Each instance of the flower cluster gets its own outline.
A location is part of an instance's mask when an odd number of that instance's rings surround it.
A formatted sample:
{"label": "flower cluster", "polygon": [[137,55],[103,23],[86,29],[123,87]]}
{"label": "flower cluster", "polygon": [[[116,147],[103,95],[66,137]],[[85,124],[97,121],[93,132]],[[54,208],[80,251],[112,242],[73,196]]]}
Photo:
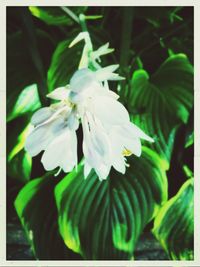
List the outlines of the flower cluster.
{"label": "flower cluster", "polygon": [[[30,123],[35,127],[28,137],[25,144],[25,148],[33,158],[42,151],[44,151],[41,161],[47,171],[59,167],[65,172],[71,172],[77,165],[77,137],[76,132],[81,122],[83,133],[83,143],[82,145],[84,157],[84,174],[85,179],[93,168],[101,180],[106,179],[112,167],[119,172],[124,174],[127,166],[126,160],[126,156],[133,154],[137,156],[141,156],[141,143],[140,139],[144,139],[153,143],[153,139],[148,136],[134,124],[130,122],[129,115],[126,109],[118,100],[119,96],[108,88],[108,80],[119,80],[124,79],[114,72],[118,67],[118,65],[113,65],[103,68],[98,68],[95,72],[87,68],[81,68],[75,72],[67,86],[58,88],[46,96],[57,101],[49,107],[40,108],[33,116]],[[94,61],[105,52],[108,48],[107,44],[104,49],[100,49],[91,55]]]}

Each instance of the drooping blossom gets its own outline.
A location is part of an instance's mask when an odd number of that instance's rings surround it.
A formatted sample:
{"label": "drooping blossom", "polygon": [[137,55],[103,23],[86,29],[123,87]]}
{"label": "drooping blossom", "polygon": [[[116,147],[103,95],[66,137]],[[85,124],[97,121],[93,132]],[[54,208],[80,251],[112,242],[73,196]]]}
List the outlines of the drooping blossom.
{"label": "drooping blossom", "polygon": [[46,170],[51,170],[58,167],[69,173],[77,164],[77,142],[76,131],[79,126],[79,122],[81,122],[83,131],[84,174],[86,178],[93,168],[101,180],[106,179],[112,167],[119,172],[124,174],[126,170],[126,156],[133,154],[137,156],[141,156],[141,143],[140,139],[144,139],[153,143],[153,139],[148,136],[140,129],[130,121],[129,115],[126,109],[118,100],[119,96],[108,88],[108,80],[120,80],[123,78],[113,72],[118,68],[118,64],[110,66],[93,71],[87,68],[83,68],[76,71],[72,77],[68,86],[56,89],[47,96],[59,102],[48,107],[40,109],[33,116],[31,122],[35,127],[32,133],[28,137],[26,142],[25,149],[34,157],[42,151],[44,152],[41,160]]}

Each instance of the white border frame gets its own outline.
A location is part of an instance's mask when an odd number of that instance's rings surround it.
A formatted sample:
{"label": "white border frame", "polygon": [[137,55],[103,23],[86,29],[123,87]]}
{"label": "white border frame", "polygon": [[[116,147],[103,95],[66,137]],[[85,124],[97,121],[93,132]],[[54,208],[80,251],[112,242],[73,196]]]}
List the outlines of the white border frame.
{"label": "white border frame", "polygon": [[[112,2],[104,0],[94,2],[94,0],[45,0],[6,0],[1,0],[0,5],[0,20],[1,40],[0,44],[1,52],[1,60],[0,99],[0,171],[1,175],[0,194],[0,266],[161,266],[200,266],[200,209],[198,205],[200,202],[200,181],[197,177],[200,172],[200,91],[200,77],[199,73],[200,69],[200,53],[198,49],[200,42],[200,34],[198,33],[200,25],[200,0],[120,0],[116,0]],[[21,260],[14,261],[6,260],[6,177],[6,6],[28,6],[30,5],[35,6],[107,6],[194,6],[194,63],[195,75],[194,84],[195,106],[195,151],[194,155],[195,169],[195,210],[194,208],[195,218],[194,253],[195,257],[194,261],[147,261],[119,261],[52,261],[19,261]]]}

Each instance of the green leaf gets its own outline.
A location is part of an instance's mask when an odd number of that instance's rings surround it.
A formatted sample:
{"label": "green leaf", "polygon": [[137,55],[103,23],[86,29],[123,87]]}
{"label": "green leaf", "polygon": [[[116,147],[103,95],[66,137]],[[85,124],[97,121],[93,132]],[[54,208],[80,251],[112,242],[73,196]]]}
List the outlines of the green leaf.
{"label": "green leaf", "polygon": [[[39,104],[36,103],[38,96],[36,89],[33,88],[38,81],[38,73],[31,59],[29,49],[29,45],[22,32],[23,31],[17,31],[15,34],[8,35],[7,42],[7,119],[10,120],[18,116],[18,111],[20,114],[26,112],[26,108],[19,107],[22,103],[24,107],[24,100],[28,105],[29,99],[33,93],[33,98],[35,102],[34,104],[32,99],[28,106],[32,112]],[[36,32],[38,43],[38,47],[45,69],[49,66],[49,61],[50,55],[52,51],[52,44],[48,34],[42,31],[37,29]],[[27,87],[31,85],[33,87]]]}
{"label": "green leaf", "polygon": [[171,259],[176,260],[193,260],[194,232],[194,227],[193,194],[193,179],[189,179],[189,180],[185,182],[177,194],[177,195],[170,199],[161,209],[156,217],[154,224],[153,232],[154,234],[168,254]]}
{"label": "green leaf", "polygon": [[[29,9],[33,16],[34,16],[43,21],[49,25],[73,25],[74,22],[71,17],[70,17],[59,7],[50,7],[30,6]],[[79,15],[80,13],[84,13],[87,9],[87,7],[83,7],[82,6],[78,7],[70,7],[70,9],[74,14]]]}
{"label": "green leaf", "polygon": [[67,247],[80,254],[85,259],[99,260],[114,259],[130,259],[133,254],[135,246],[140,234],[146,225],[155,215],[159,206],[167,200],[167,181],[162,162],[156,153],[145,147],[141,158],[130,158],[129,162],[130,166],[125,175],[112,171],[107,180],[100,182],[96,174],[92,171],[86,180],[83,177],[83,166],[79,165],[77,172],[75,171],[66,176],[55,188],[55,193],[59,214],[59,222],[60,232]]}
{"label": "green leaf", "polygon": [[145,70],[138,70],[133,73],[132,82],[132,86],[129,97],[128,109],[132,114],[131,119],[149,135],[153,137],[156,142],[149,146],[157,151],[160,156],[168,162],[170,161],[171,152],[173,145],[175,131],[177,126],[181,123],[186,123],[193,104],[193,68],[184,54],[171,55],[160,67],[156,73],[151,78]]}
{"label": "green leaf", "polygon": [[7,117],[7,121],[10,121],[15,118],[28,112],[32,112],[41,107],[41,104],[38,93],[37,84],[32,84],[23,89],[19,95],[13,108],[11,113]]}
{"label": "green leaf", "polygon": [[26,46],[23,40],[23,36],[21,31],[19,31],[14,34],[8,36],[7,41],[7,114],[8,118],[10,117],[17,100],[22,90],[27,86],[34,83],[36,80],[35,69],[32,63]]}
{"label": "green leaf", "polygon": [[21,117],[16,119],[8,123],[7,124],[7,173],[9,176],[19,180],[23,182],[27,182],[30,178],[32,166],[32,160],[28,153],[24,150],[24,146],[26,138],[30,130],[29,119],[31,118],[28,116],[23,116]]}
{"label": "green leaf", "polygon": [[15,201],[15,207],[33,251],[36,259],[45,260],[76,259],[80,259],[80,256],[75,254],[71,251],[67,249],[59,233],[58,228],[57,217],[58,215],[53,192],[55,186],[59,180],[53,176],[52,172],[51,174],[42,178],[38,178],[31,181],[26,185],[23,188],[19,193]]}
{"label": "green leaf", "polygon": [[89,15],[84,17],[86,18],[84,19],[89,20],[94,20],[103,18],[103,15]]}
{"label": "green leaf", "polygon": [[[51,65],[50,66],[48,72],[48,84],[49,90],[50,92],[56,88],[68,84],[70,79],[73,74],[78,68],[79,63],[82,51],[82,44],[74,46],[71,48],[69,48],[69,44],[71,43],[72,39],[68,39],[63,41],[59,43],[52,57]],[[74,37],[77,34],[73,34]]]}

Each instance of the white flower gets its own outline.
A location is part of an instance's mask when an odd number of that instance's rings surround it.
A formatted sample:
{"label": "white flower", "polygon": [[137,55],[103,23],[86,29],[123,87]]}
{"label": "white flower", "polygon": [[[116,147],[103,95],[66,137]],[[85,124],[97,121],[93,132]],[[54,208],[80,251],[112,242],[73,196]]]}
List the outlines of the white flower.
{"label": "white flower", "polygon": [[113,72],[118,68],[118,65],[112,65],[105,68],[102,68],[94,72],[86,68],[81,69],[75,72],[70,81],[70,84],[66,87],[58,88],[47,96],[60,102],[41,109],[32,116],[31,122],[35,127],[33,131],[27,138],[25,148],[33,157],[43,151],[45,151],[41,160],[46,170],[51,170],[58,167],[69,173],[77,164],[77,142],[76,131],[79,125],[79,117],[82,123],[83,134],[84,173],[85,179],[93,168],[101,180],[106,179],[110,171],[112,166],[119,172],[124,174],[127,166],[126,160],[126,156],[133,154],[137,156],[141,156],[141,143],[140,139],[144,139],[153,143],[153,139],[148,136],[130,121],[128,112],[122,104],[117,100],[119,96],[115,93],[109,90],[107,80],[120,80],[123,78]]}
{"label": "white flower", "polygon": [[57,167],[61,168],[66,172],[70,172],[77,164],[77,142],[76,131],[79,124],[78,120],[77,115],[71,104],[67,100],[68,95],[69,91],[65,88],[58,88],[48,95],[52,99],[60,100],[60,102],[52,105],[49,107],[42,108],[35,113],[32,118],[31,122],[35,127],[31,133],[26,140],[25,148],[33,158],[42,151],[45,150],[41,160],[46,170],[51,170]]}
{"label": "white flower", "polygon": [[93,72],[88,69],[83,69],[76,72],[70,82],[70,88],[71,92],[69,95],[71,101],[77,105],[77,109],[82,122],[84,139],[83,140],[83,151],[85,158],[84,175],[87,176],[92,168],[94,168],[100,179],[106,179],[112,166],[118,171],[122,173],[125,173],[126,162],[125,155],[135,154],[137,156],[141,156],[141,145],[140,138],[153,142],[153,139],[149,137],[141,130],[130,121],[128,112],[122,104],[117,101],[118,95],[112,92],[103,86],[103,82],[108,79],[117,79],[117,76],[112,72],[117,68],[112,66],[103,69],[99,72]]}

